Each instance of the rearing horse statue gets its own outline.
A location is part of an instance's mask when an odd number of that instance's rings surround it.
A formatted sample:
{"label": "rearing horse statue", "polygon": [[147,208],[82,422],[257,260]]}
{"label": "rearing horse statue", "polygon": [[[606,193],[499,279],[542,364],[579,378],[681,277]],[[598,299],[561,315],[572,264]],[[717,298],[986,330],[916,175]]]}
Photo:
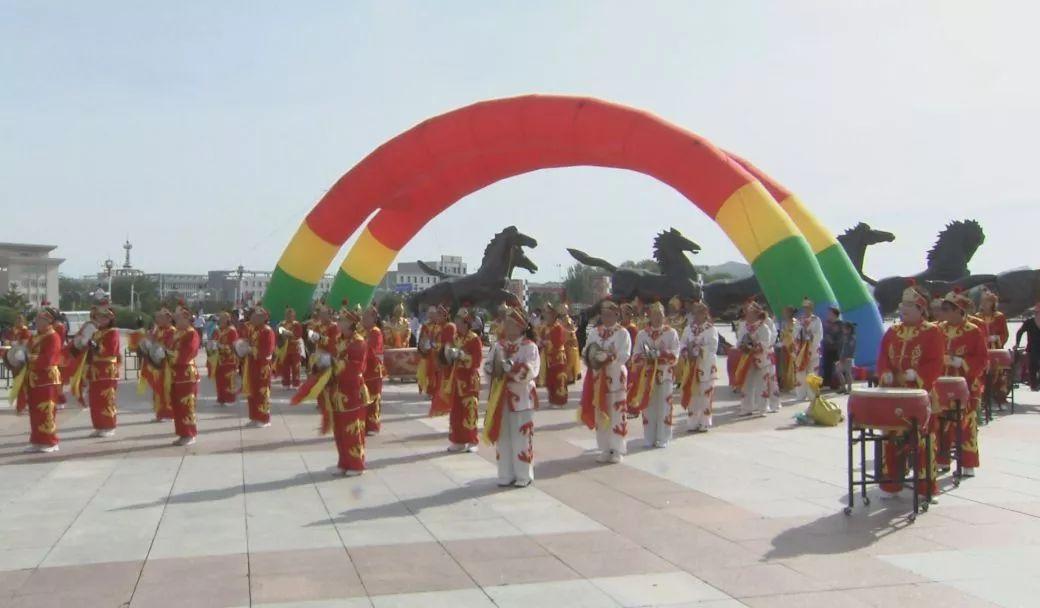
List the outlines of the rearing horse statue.
{"label": "rearing horse statue", "polygon": [[[928,252],[926,269],[912,277],[922,286],[934,295],[944,294],[954,287],[969,289],[975,286],[996,281],[996,275],[971,275],[967,265],[978,249],[985,241],[985,235],[980,224],[974,220],[958,220],[950,222],[939,234],[936,243]],[[893,314],[898,306],[909,277],[903,276],[882,278],[875,286],[874,296],[883,315]]]}
{"label": "rearing horse statue", "polygon": [[685,299],[700,299],[702,295],[699,279],[699,273],[686,256],[685,252],[697,253],[701,250],[699,245],[687,239],[674,227],[659,233],[654,242],[654,258],[662,270],[661,275],[640,269],[620,268],[602,259],[593,257],[577,249],[570,248],[566,249],[577,261],[583,264],[603,269],[611,273],[612,288],[611,297],[616,300],[629,301],[639,298],[644,301],[666,301],[675,296]]}
{"label": "rearing horse statue", "polygon": [[509,226],[494,236],[486,248],[480,267],[475,273],[458,277],[439,272],[420,261],[419,266],[425,272],[444,280],[410,297],[409,308],[416,314],[430,306],[448,304],[454,308],[463,304],[481,306],[493,310],[502,303],[519,304],[517,297],[503,288],[515,268],[523,268],[533,273],[537,271],[537,267],[525,254],[524,247],[537,247],[537,240],[520,232],[515,226]]}

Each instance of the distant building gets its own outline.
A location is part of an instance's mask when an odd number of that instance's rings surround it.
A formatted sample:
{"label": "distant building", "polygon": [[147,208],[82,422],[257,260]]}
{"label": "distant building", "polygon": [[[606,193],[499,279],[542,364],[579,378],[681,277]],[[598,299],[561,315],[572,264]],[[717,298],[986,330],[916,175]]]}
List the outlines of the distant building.
{"label": "distant building", "polygon": [[59,290],[58,269],[64,259],[48,256],[57,246],[32,244],[0,243],[0,293],[6,293],[12,289],[25,296],[31,306],[39,306],[42,301],[47,300],[57,305],[59,301]]}
{"label": "distant building", "polygon": [[612,288],[612,284],[611,277],[607,275],[602,275],[600,276],[593,276],[591,279],[591,289],[593,302],[597,302],[610,296]]}
{"label": "distant building", "polygon": [[145,273],[144,277],[154,282],[157,286],[160,299],[183,299],[187,302],[207,301],[212,299],[208,287],[208,275],[165,273]]}
{"label": "distant building", "polygon": [[[247,305],[261,300],[271,280],[273,273],[269,271],[263,271],[243,270],[240,280],[238,270],[211,270],[206,277],[207,290],[212,294],[208,299],[212,301],[231,302],[237,305]],[[315,299],[326,293],[331,289],[334,277],[326,273],[319,282],[314,294]]]}
{"label": "distant building", "polygon": [[528,294],[527,289],[527,282],[523,279],[511,279],[506,280],[505,290],[514,295],[518,300],[526,306],[527,298]]}
{"label": "distant building", "polygon": [[[396,270],[388,272],[377,288],[404,294],[420,291],[440,282],[445,279],[424,272],[416,262],[402,262],[397,264]],[[450,256],[442,255],[439,261],[423,261],[426,265],[440,272],[453,276],[461,276],[467,274],[467,266],[460,256]]]}

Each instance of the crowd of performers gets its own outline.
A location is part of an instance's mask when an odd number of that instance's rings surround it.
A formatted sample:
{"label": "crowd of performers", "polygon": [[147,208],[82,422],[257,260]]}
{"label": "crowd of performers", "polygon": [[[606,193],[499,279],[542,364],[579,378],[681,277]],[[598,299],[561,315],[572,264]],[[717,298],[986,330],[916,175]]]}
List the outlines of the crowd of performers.
{"label": "crowd of performers", "polygon": [[[582,382],[578,420],[595,433],[599,462],[619,463],[624,459],[629,420],[641,418],[646,446],[664,449],[672,439],[674,399],[687,411],[686,431],[696,433],[711,430],[720,336],[704,302],[672,300],[666,304],[603,301],[593,325],[578,328],[566,304],[548,305],[535,316],[515,307],[501,306],[490,325],[491,348],[485,353],[483,322],[471,307],[431,306],[418,333],[418,388],[430,400],[429,416],[448,415],[448,452],[476,452],[481,441],[496,445],[499,484],[525,486],[533,481],[533,411],[539,408],[539,388],[544,388],[549,408],[565,408],[572,384]],[[318,302],[307,322],[299,321],[291,308],[275,329],[263,307],[254,307],[244,321],[222,313],[217,330],[204,342],[193,326],[193,313],[184,306],[158,311],[153,329],[131,333],[129,349],[141,352],[139,391],[152,391],[155,421],[173,420],[177,446],[195,442],[199,374],[195,358],[204,347],[208,374],[216,385],[216,403],[226,406],[245,396],[251,427],[269,426],[272,379],[293,392],[292,405],[316,401],[322,433],[332,433],[339,454],[338,467],[346,476],[360,475],[365,469],[365,438],[381,431],[384,348],[405,348],[412,340],[410,324],[401,305],[385,320],[375,308],[344,305],[337,310]],[[972,393],[963,418],[960,473],[971,478],[979,464],[977,412],[985,383],[989,348],[1003,348],[1009,338],[1006,318],[996,309],[997,296],[985,291],[977,314],[970,298],[957,291],[935,300],[914,284],[904,292],[899,321],[885,332],[875,374],[880,386],[931,389],[939,376],[964,376]],[[45,304],[34,317],[35,333],[22,324],[15,328],[15,343],[25,346],[25,366],[17,373],[12,397],[30,416],[32,449],[47,452],[59,448],[55,411],[64,401],[65,388],[90,411],[96,437],[112,436],[117,422],[117,386],[123,359],[112,308],[103,302],[92,309],[91,330],[66,339],[57,311]],[[799,312],[788,308],[777,322],[766,308],[752,299],[742,308],[730,385],[742,396],[738,414],[751,418],[780,410],[782,392],[793,391],[798,402],[810,398],[809,378],[824,369],[821,358],[828,332],[834,332],[834,374],[840,374],[842,390],[850,389],[855,327],[841,321],[837,309],[823,322],[807,298]],[[883,459],[887,478],[908,466],[949,468],[949,450],[934,449],[917,463],[908,463],[897,442],[889,442]],[[483,425],[479,423],[482,370],[490,380]],[[932,418],[933,447],[956,441],[953,430],[938,438],[937,417]],[[881,487],[892,496],[901,488],[896,484]],[[996,386],[998,400],[1009,387]]]}

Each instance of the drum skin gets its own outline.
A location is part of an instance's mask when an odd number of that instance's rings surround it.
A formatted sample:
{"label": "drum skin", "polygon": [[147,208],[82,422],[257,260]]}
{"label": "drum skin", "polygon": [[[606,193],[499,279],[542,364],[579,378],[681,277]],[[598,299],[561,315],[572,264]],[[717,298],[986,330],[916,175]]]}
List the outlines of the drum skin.
{"label": "drum skin", "polygon": [[909,428],[909,419],[916,419],[919,425],[924,426],[928,421],[930,414],[930,398],[926,391],[919,389],[885,388],[863,388],[853,390],[848,402],[849,417],[855,427],[891,430],[900,430]]}
{"label": "drum skin", "polygon": [[412,378],[416,377],[419,364],[422,356],[416,348],[402,348],[398,349],[384,349],[384,363],[386,367],[387,376],[393,378]]}
{"label": "drum skin", "polygon": [[992,368],[999,368],[997,369],[1010,368],[1012,365],[1012,356],[1009,350],[1002,349],[990,349],[988,352],[989,363]]}
{"label": "drum skin", "polygon": [[966,407],[970,394],[966,379],[962,377],[950,376],[938,377],[934,385],[934,389],[938,397],[940,407],[945,410],[952,409],[955,401],[959,401],[962,407]]}

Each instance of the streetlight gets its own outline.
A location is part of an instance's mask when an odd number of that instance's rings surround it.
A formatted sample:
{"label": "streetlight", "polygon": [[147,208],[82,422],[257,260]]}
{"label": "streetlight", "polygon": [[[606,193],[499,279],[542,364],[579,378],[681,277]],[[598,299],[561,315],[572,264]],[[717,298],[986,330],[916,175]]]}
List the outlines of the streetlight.
{"label": "streetlight", "polygon": [[108,284],[108,297],[111,302],[112,296],[112,278],[113,274],[114,262],[111,258],[105,260],[104,265],[107,274]]}
{"label": "streetlight", "polygon": [[241,307],[242,287],[243,276],[245,271],[244,267],[240,265],[236,268],[237,276],[236,301],[236,306]]}

